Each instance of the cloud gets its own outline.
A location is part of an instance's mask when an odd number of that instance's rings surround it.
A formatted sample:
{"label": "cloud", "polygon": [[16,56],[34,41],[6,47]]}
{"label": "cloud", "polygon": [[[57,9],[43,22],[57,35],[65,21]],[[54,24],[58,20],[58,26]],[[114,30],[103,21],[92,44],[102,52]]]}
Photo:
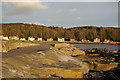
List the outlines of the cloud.
{"label": "cloud", "polygon": [[9,5],[9,4],[13,6],[13,7],[20,8],[24,8],[37,9],[47,9],[48,7],[44,5],[40,2],[32,2],[34,0],[28,0],[31,1],[31,2],[9,2],[5,5]]}
{"label": "cloud", "polygon": [[[3,2],[3,5],[5,5],[5,7],[10,9],[9,12],[7,13],[8,15],[18,15],[19,14],[29,13],[29,12],[32,12],[33,10],[47,9],[49,7],[45,5],[41,2],[39,0],[22,0],[22,2],[9,2],[9,0],[5,0],[6,2]],[[7,1],[8,1],[8,2]],[[23,2],[24,1],[24,2]]]}
{"label": "cloud", "polygon": [[0,0],[3,2],[40,2],[42,0]]}
{"label": "cloud", "polygon": [[[119,2],[119,0],[43,0],[41,1],[48,2]],[[25,0],[1,0],[2,2],[5,1],[3,2],[8,1],[14,1],[12,2],[19,1],[17,2],[22,1],[23,1]],[[36,0],[34,1],[38,1],[40,0]],[[26,1],[30,1],[28,0],[27,0]]]}
{"label": "cloud", "polygon": [[46,21],[51,22],[53,21],[53,19],[49,19]]}
{"label": "cloud", "polygon": [[70,11],[73,12],[77,11],[77,9],[75,8],[71,8]]}
{"label": "cloud", "polygon": [[40,22],[36,21],[37,22],[33,22],[35,23],[33,24],[40,25]]}
{"label": "cloud", "polygon": [[44,25],[46,24],[42,24],[38,21],[34,22],[34,24],[39,25]]}
{"label": "cloud", "polygon": [[78,17],[74,18],[74,20],[80,20],[81,18],[82,17]]}
{"label": "cloud", "polygon": [[57,10],[56,13],[62,13],[63,11],[63,9],[59,9],[61,10]]}

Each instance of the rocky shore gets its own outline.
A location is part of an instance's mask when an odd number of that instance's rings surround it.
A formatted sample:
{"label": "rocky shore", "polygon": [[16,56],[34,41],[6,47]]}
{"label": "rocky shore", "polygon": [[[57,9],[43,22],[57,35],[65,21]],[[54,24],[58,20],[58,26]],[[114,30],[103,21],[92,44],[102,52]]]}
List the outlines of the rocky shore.
{"label": "rocky shore", "polygon": [[[90,50],[83,49],[85,50],[77,48],[69,44],[63,43],[59,43],[61,44],[56,44],[51,46],[49,49],[45,50],[41,50],[33,47],[29,49],[33,49],[34,52],[20,55],[11,57],[4,57],[2,61],[3,65],[2,66],[3,78],[59,78],[57,79],[64,78],[100,78],[104,76],[107,76],[106,72],[110,72],[114,73],[110,75],[117,76],[116,78],[119,78],[118,74],[116,71],[120,70],[120,56],[120,52],[118,51],[111,51],[107,49],[88,49]],[[21,53],[23,53],[22,50]],[[20,47],[19,49],[21,49]],[[14,51],[13,52],[14,54]]]}

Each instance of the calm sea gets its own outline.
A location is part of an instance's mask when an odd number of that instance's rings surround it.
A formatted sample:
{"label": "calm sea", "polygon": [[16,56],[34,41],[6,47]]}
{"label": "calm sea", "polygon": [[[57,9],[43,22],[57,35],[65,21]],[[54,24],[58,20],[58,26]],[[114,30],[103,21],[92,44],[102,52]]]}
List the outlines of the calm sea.
{"label": "calm sea", "polygon": [[72,45],[79,48],[84,49],[89,49],[96,48],[100,49],[107,48],[110,50],[116,50],[116,51],[120,50],[120,45],[112,45],[100,44],[70,44]]}

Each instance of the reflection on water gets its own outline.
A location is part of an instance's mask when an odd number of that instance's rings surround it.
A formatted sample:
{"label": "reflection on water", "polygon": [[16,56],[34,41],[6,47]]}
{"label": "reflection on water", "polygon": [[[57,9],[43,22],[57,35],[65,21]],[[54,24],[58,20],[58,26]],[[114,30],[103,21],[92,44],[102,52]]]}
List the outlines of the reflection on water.
{"label": "reflection on water", "polygon": [[120,45],[111,45],[99,44],[70,44],[72,45],[79,48],[84,49],[89,49],[96,48],[100,49],[107,48],[110,50],[116,50],[116,51],[120,50]]}

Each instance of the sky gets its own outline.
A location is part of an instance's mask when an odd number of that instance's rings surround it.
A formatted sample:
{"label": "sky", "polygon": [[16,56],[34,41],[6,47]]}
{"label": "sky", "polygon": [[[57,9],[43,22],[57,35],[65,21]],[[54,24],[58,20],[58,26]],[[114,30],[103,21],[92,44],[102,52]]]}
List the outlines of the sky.
{"label": "sky", "polygon": [[24,2],[17,1],[19,2],[17,2],[8,0],[4,0],[4,2],[2,2],[2,23],[27,23],[40,25],[53,26],[65,27],[66,28],[80,26],[95,26],[114,27],[118,26],[118,4],[117,0],[115,1],[117,2],[112,2],[112,0],[109,3],[108,1],[104,2],[96,2],[93,0],[93,2],[76,2],[78,1],[74,2],[46,2],[48,1],[43,2],[38,0],[20,0]]}

